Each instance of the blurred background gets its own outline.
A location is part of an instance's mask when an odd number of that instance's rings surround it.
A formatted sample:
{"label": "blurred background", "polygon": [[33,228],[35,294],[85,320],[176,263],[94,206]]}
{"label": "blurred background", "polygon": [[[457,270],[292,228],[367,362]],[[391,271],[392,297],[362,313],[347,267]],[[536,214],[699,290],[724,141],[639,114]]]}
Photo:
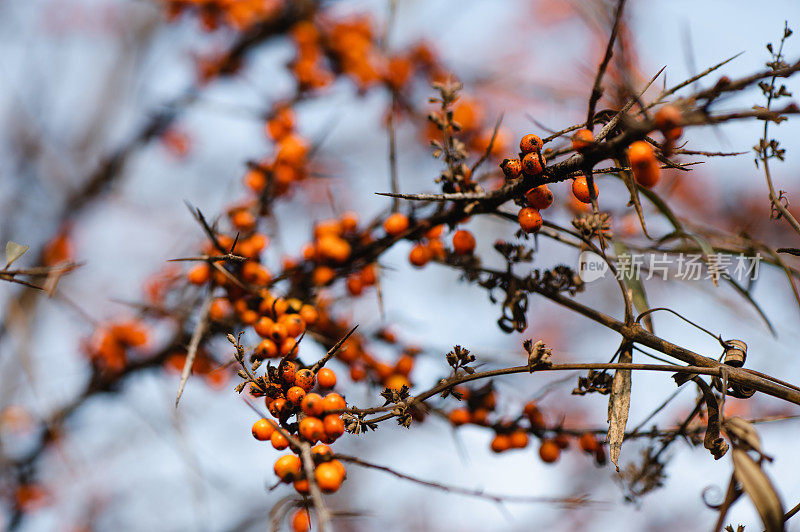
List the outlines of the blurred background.
{"label": "blurred background", "polygon": [[[167,24],[159,2],[139,0],[0,0],[0,240],[24,243],[37,250],[61,231],[69,231],[74,259],[84,265],[61,280],[53,298],[0,283],[2,334],[0,338],[0,464],[28,452],[39,438],[36,420],[72,401],[84,388],[89,371],[81,346],[99,321],[134,315],[146,282],[172,258],[194,255],[204,235],[184,205],[186,200],[213,217],[244,196],[245,161],[259,159],[269,148],[262,117],[274,102],[292,93],[293,80],[284,67],[294,53],[286,39],[272,39],[251,50],[241,73],[202,85],[196,83],[196,58],[227,46],[234,39],[228,32],[203,33],[192,16]],[[179,376],[155,369],[131,375],[116,392],[88,399],[70,418],[59,440],[40,457],[37,479],[48,490],[48,504],[25,515],[21,530],[266,530],[270,508],[292,489],[271,490],[276,452],[249,436],[254,414],[233,391],[233,381],[217,389],[192,377],[177,410],[173,404]],[[335,449],[426,479],[507,495],[586,496],[597,502],[568,510],[557,505],[499,503],[441,492],[351,465],[344,488],[327,500],[331,508],[360,515],[336,520],[337,530],[706,530],[717,517],[703,502],[704,489],[713,487],[708,499],[720,502],[731,471],[729,457],[714,462],[706,450],[681,442],[671,447],[665,486],[634,503],[625,503],[612,466],[596,467],[582,454],[568,451],[554,466],[541,463],[534,447],[498,456],[489,450],[490,432],[475,426],[454,430],[446,421],[432,417],[409,431],[390,422],[363,436],[344,435]],[[432,46],[493,123],[502,111],[510,145],[524,133],[546,134],[584,120],[594,72],[604,50],[614,2],[566,0],[407,0],[397,3],[388,45],[396,48],[422,39]],[[607,361],[618,345],[617,336],[538,297],[531,300],[526,333],[506,335],[495,326],[499,311],[481,288],[459,281],[456,272],[436,265],[417,271],[407,263],[409,243],[400,243],[383,258],[382,314],[374,292],[340,308],[366,331],[389,325],[404,342],[424,348],[412,377],[417,390],[426,389],[447,373],[443,355],[456,343],[470,348],[485,367],[525,363],[522,338],[545,339],[556,361]],[[390,190],[384,118],[386,93],[360,95],[352,83],[340,79],[319,98],[297,105],[300,132],[320,142],[315,165],[324,179],[312,180],[274,210],[268,263],[277,271],[282,254],[298,255],[315,222],[352,208],[367,220],[391,204],[373,193]],[[784,25],[800,21],[800,4],[793,1],[629,1],[623,34],[638,88],[663,67],[669,86],[736,54],[743,54],[691,88],[709,87],[722,75],[737,77],[762,69],[769,57],[764,44],[779,41]],[[696,222],[751,233],[778,245],[797,246],[779,222],[771,221],[764,177],[754,164],[752,148],[763,133],[761,122],[738,122],[686,132],[687,149],[746,153],[740,156],[706,159],[689,174],[669,173],[662,192]],[[799,383],[800,312],[782,271],[762,267],[753,293],[777,331],[774,337],[750,306],[729,287],[710,283],[645,281],[651,306],[669,306],[725,338],[740,338],[749,345],[748,366]],[[570,395],[578,376],[549,389],[566,374],[510,376],[495,383],[510,414],[534,396],[553,423],[565,415],[565,426],[604,428],[607,397]],[[767,468],[788,509],[800,499],[800,478],[792,458],[799,422],[787,420],[758,425],[764,448],[776,461]],[[397,131],[399,184],[402,192],[434,191],[440,167],[416,128],[401,121]],[[791,120],[771,129],[788,153],[772,170],[777,188],[800,193],[800,126]],[[635,373],[629,426],[634,426],[676,389],[665,373]],[[718,356],[717,341],[667,315],[654,316],[657,334],[698,352]],[[618,289],[612,280],[594,282],[578,299],[621,318]],[[487,258],[496,238],[512,239],[514,229],[496,219],[477,219],[468,224]],[[329,2],[332,14],[371,13],[380,26],[389,21],[390,3],[383,0]],[[534,266],[577,265],[577,251],[542,239]],[[669,427],[694,406],[694,391],[686,391],[650,422]],[[745,416],[800,413],[762,396],[737,406]],[[628,197],[622,183],[601,180],[601,207],[622,212]],[[376,389],[359,384],[347,387],[348,403],[365,407],[379,404]],[[728,522],[762,529],[751,503],[743,500],[731,511]],[[159,115],[171,117],[170,133],[135,142],[143,126]],[[720,103],[718,109],[742,109],[764,104],[757,88]],[[112,175],[90,199],[73,195],[107,163]],[[643,444],[637,441],[623,445],[621,466],[637,459]],[[148,346],[156,349],[166,334],[154,319]],[[786,42],[789,61],[800,56],[800,40]],[[567,183],[552,187],[558,201],[570,194]],[[11,516],[10,506],[1,503],[0,529]],[[565,209],[551,216],[567,225],[570,215]],[[800,94],[798,80],[788,80],[787,89]],[[308,359],[323,353],[308,342]],[[19,261],[33,266],[33,252]]]}

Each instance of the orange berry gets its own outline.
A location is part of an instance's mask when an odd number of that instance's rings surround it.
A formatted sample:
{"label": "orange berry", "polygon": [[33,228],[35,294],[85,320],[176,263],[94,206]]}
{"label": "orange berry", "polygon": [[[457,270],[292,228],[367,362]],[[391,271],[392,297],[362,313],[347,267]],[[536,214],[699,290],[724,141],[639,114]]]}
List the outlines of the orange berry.
{"label": "orange berry", "polygon": [[346,281],[346,287],[349,293],[353,296],[358,296],[362,294],[364,286],[360,276],[356,273],[349,275]]}
{"label": "orange berry", "polygon": [[578,441],[580,448],[585,452],[590,454],[595,453],[599,446],[596,436],[591,433],[588,432],[581,434]]}
{"label": "orange berry", "polygon": [[646,165],[655,159],[653,148],[648,142],[642,140],[631,143],[627,150],[627,156],[632,167]]}
{"label": "orange berry", "polygon": [[299,477],[301,472],[302,464],[301,460],[297,455],[290,454],[279,457],[274,464],[274,473],[284,482],[289,482]]}
{"label": "orange berry", "polygon": [[363,381],[366,377],[366,370],[363,365],[359,364],[353,364],[350,368],[349,374],[352,381],[357,382]]}
{"label": "orange berry", "polygon": [[341,217],[341,225],[343,232],[354,232],[357,228],[359,218],[357,213],[350,211],[346,211]]}
{"label": "orange berry", "polygon": [[315,268],[312,275],[312,279],[315,285],[319,286],[323,286],[328,284],[334,279],[336,275],[334,270],[327,266],[322,265]]}
{"label": "orange berry", "polygon": [[543,221],[541,216],[538,210],[530,207],[523,207],[518,214],[518,219],[520,226],[525,233],[530,233],[538,231],[542,227]]}
{"label": "orange berry", "polygon": [[399,374],[393,374],[386,379],[385,384],[386,388],[396,391],[400,391],[404,386],[411,389],[411,384],[409,380],[405,375]]}
{"label": "orange berry", "polygon": [[346,408],[346,403],[342,396],[336,393],[330,393],[325,396],[322,402],[322,408],[323,412],[330,412],[342,410]]}
{"label": "orange berry", "polygon": [[488,425],[488,421],[489,411],[484,408],[478,408],[471,412],[471,422],[475,424],[484,426]]}
{"label": "orange berry", "polygon": [[525,197],[529,206],[539,210],[545,209],[552,205],[554,198],[553,194],[547,185],[541,185],[531,189],[526,193]]}
{"label": "orange berry", "polygon": [[231,222],[239,231],[248,231],[255,227],[256,219],[252,212],[246,209],[237,209],[230,215]]}
{"label": "orange berry", "polygon": [[229,300],[226,298],[219,297],[214,299],[209,309],[209,316],[212,321],[222,321],[230,317],[233,312],[233,308]]}
{"label": "orange berry", "polygon": [[294,384],[300,387],[307,392],[313,388],[315,384],[315,376],[313,372],[309,369],[302,369],[296,372]]}
{"label": "orange berry", "polygon": [[522,169],[525,174],[533,176],[537,176],[543,172],[545,161],[544,157],[540,154],[536,152],[532,152],[525,155],[522,160]]}
{"label": "orange berry", "polygon": [[455,254],[464,255],[470,254],[475,250],[476,243],[475,239],[471,232],[464,230],[459,230],[454,233],[452,241]]}
{"label": "orange berry", "polygon": [[300,405],[302,400],[306,394],[305,390],[297,386],[292,386],[287,390],[286,394],[286,398],[288,402],[296,406]]}
{"label": "orange berry", "polygon": [[305,322],[301,316],[297,314],[288,314],[281,317],[279,321],[284,325],[288,336],[294,338],[298,337],[305,330],[306,326]]}
{"label": "orange berry", "polygon": [[309,482],[307,479],[294,480],[293,486],[298,494],[304,495],[308,495],[310,491]]}
{"label": "orange berry", "polygon": [[330,461],[318,465],[315,470],[315,478],[320,489],[326,493],[332,493],[338,490],[345,476],[341,468],[333,463],[334,461]]}
{"label": "orange berry", "polygon": [[191,268],[187,274],[187,278],[190,283],[197,285],[201,285],[207,283],[210,278],[211,270],[209,264],[205,263],[200,263]]}
{"label": "orange berry", "polygon": [[490,446],[492,451],[496,453],[500,453],[506,451],[512,447],[510,437],[506,434],[496,434],[491,442]]}
{"label": "orange berry", "polygon": [[256,333],[263,338],[270,338],[272,329],[275,324],[273,320],[266,316],[262,316],[254,325],[253,327]]}
{"label": "orange berry", "polygon": [[576,131],[572,138],[572,148],[577,151],[580,152],[591,146],[594,142],[594,137],[592,131],[588,129],[581,129]]}
{"label": "orange berry", "polygon": [[324,235],[317,241],[316,248],[318,253],[323,257],[338,263],[345,262],[349,257],[351,253],[351,246],[347,241],[338,236],[330,235]]}
{"label": "orange berry", "polygon": [[336,414],[328,414],[323,420],[323,424],[325,433],[329,438],[336,439],[344,433],[345,429],[344,422],[340,416]]}
{"label": "orange berry", "polygon": [[635,180],[642,186],[649,188],[656,185],[660,178],[660,170],[651,145],[644,141],[636,141],[629,146],[627,152],[628,157]]}
{"label": "orange berry", "polygon": [[539,454],[542,461],[546,463],[552,463],[558,460],[560,456],[561,450],[557,443],[554,441],[549,439],[542,442],[539,449]]}
{"label": "orange berry", "polygon": [[680,126],[683,119],[680,110],[673,105],[667,104],[658,109],[654,117],[654,124],[664,135],[669,141],[674,141],[681,137],[684,129]]}
{"label": "orange berry", "polygon": [[270,339],[264,339],[256,346],[255,351],[255,355],[259,358],[275,358],[278,354],[278,348],[274,341]]}
{"label": "orange berry", "polygon": [[451,411],[448,417],[451,423],[455,426],[460,426],[468,423],[471,421],[471,417],[470,413],[467,409],[463,408],[458,408]]}
{"label": "orange berry", "polygon": [[428,242],[428,249],[432,258],[435,258],[439,260],[443,260],[446,256],[446,251],[444,245],[441,240],[432,240]]}
{"label": "orange berry", "polygon": [[333,455],[332,449],[328,445],[324,444],[318,444],[313,446],[311,450],[312,457],[314,458],[315,462],[323,462],[332,459]]}
{"label": "orange berry", "polygon": [[321,388],[333,388],[336,384],[337,380],[335,372],[333,370],[326,368],[321,368],[317,373],[317,382]]}
{"label": "orange berry", "polygon": [[314,443],[322,439],[325,435],[325,431],[323,423],[318,417],[309,416],[302,419],[299,424],[299,434],[308,441]]}
{"label": "orange berry", "polygon": [[394,213],[385,219],[383,226],[386,233],[392,236],[397,236],[406,231],[409,225],[409,221],[407,216],[401,213]]}
{"label": "orange berry", "polygon": [[309,416],[320,416],[323,412],[323,397],[316,393],[307,393],[301,402],[302,411]]}
{"label": "orange berry", "polygon": [[[575,198],[579,201],[586,204],[592,203],[587,179],[584,175],[573,180],[572,187],[572,191]],[[596,183],[594,183],[595,198],[598,194],[598,191]]]}
{"label": "orange berry", "polygon": [[507,179],[513,179],[518,178],[522,171],[522,162],[518,159],[504,159],[500,166],[500,167],[504,174]]}
{"label": "orange berry", "polygon": [[275,399],[269,404],[268,409],[272,415],[276,418],[278,418],[282,416],[286,413],[288,408],[287,401],[284,397]]}
{"label": "orange berry", "polygon": [[262,418],[255,422],[252,428],[252,433],[255,439],[260,441],[264,441],[269,440],[275,430],[273,425],[268,419]]}
{"label": "orange berry", "polygon": [[524,448],[528,446],[529,440],[529,436],[525,431],[521,430],[516,430],[511,432],[509,436],[510,444],[512,448]]}
{"label": "orange berry", "polygon": [[523,136],[520,142],[519,148],[522,153],[527,154],[532,152],[536,152],[540,151],[543,146],[543,142],[541,138],[534,134],[528,134]]}
{"label": "orange berry", "polygon": [[417,243],[411,250],[409,254],[409,261],[413,266],[421,268],[427,264],[432,259],[432,253],[428,246]]}
{"label": "orange berry", "polygon": [[443,233],[444,229],[444,225],[437,225],[428,230],[425,234],[425,238],[431,240],[440,238]]}
{"label": "orange berry", "polygon": [[295,376],[297,369],[297,364],[291,361],[286,360],[281,362],[278,368],[278,374],[282,381],[287,384],[293,384]]}
{"label": "orange berry", "polygon": [[310,305],[303,305],[300,309],[299,315],[303,320],[307,326],[312,326],[315,324],[319,317],[318,311],[314,307]]}
{"label": "orange berry", "polygon": [[273,447],[277,450],[282,450],[287,448],[289,444],[288,440],[279,431],[275,430],[271,436],[270,440]]}
{"label": "orange berry", "polygon": [[[301,508],[294,512],[291,520],[292,532],[308,532],[311,527],[309,512],[307,509]],[[305,480],[306,486],[306,493],[308,492],[307,485],[309,481]]]}
{"label": "orange berry", "polygon": [[400,357],[396,363],[394,368],[396,372],[402,375],[407,376],[411,373],[414,365],[414,358],[406,353]]}
{"label": "orange berry", "polygon": [[377,281],[377,275],[376,268],[374,264],[369,264],[362,269],[360,273],[361,279],[365,286],[369,286],[374,285]]}

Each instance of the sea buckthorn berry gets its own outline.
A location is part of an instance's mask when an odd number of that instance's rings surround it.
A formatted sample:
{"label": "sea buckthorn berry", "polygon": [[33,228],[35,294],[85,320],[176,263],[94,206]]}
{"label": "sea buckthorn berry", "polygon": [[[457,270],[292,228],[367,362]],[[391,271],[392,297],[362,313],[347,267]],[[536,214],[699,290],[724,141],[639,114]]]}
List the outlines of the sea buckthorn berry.
{"label": "sea buckthorn berry", "polygon": [[[301,508],[294,512],[291,520],[292,532],[308,532],[311,527],[309,512],[307,509]],[[306,487],[308,483],[306,479]],[[306,493],[309,491],[306,489]]]}
{"label": "sea buckthorn berry", "polygon": [[316,247],[319,254],[323,257],[338,263],[345,262],[349,257],[351,253],[351,247],[349,243],[340,237],[332,235],[323,235],[318,241]]}
{"label": "sea buckthorn berry", "polygon": [[448,417],[450,422],[455,426],[459,426],[470,423],[471,419],[471,414],[467,409],[463,408],[456,408],[450,412]]}
{"label": "sea buckthorn berry", "polygon": [[585,452],[590,454],[595,453],[599,445],[596,436],[591,433],[588,432],[581,434],[578,441],[580,448]]}
{"label": "sea buckthorn berry", "polygon": [[281,323],[273,323],[271,327],[268,335],[275,343],[279,345],[283,340],[287,338],[287,331],[285,326]]}
{"label": "sea buckthorn berry", "polygon": [[452,241],[454,252],[459,255],[465,255],[470,254],[474,251],[476,244],[475,239],[471,232],[464,230],[459,230],[454,233]]}
{"label": "sea buckthorn berry", "polygon": [[211,272],[210,266],[206,263],[200,263],[191,268],[187,274],[187,278],[190,283],[197,285],[201,285],[206,283],[210,280]]}
{"label": "sea buckthorn berry", "polygon": [[304,495],[308,495],[310,491],[309,482],[307,479],[294,480],[293,486],[298,494]]}
{"label": "sea buckthorn berry", "polygon": [[384,381],[394,374],[394,369],[391,365],[384,362],[376,362],[373,366],[373,368],[378,377],[382,381]]}
{"label": "sea buckthorn berry", "polygon": [[341,468],[334,464],[335,461],[330,461],[318,465],[315,470],[315,478],[320,489],[326,493],[332,493],[338,490],[345,476]]}
{"label": "sea buckthorn berry", "polygon": [[675,141],[682,136],[683,129],[680,125],[682,121],[682,115],[679,109],[673,105],[667,104],[658,109],[654,117],[655,126],[664,134],[665,138],[671,141]]}
{"label": "sea buckthorn berry", "polygon": [[525,431],[521,430],[515,430],[509,434],[509,441],[512,448],[517,448],[519,449],[527,447],[529,440],[529,436]]}
{"label": "sea buckthorn berry", "polygon": [[297,370],[297,364],[291,361],[286,360],[281,362],[278,368],[278,374],[282,381],[287,384],[294,384],[295,375]]}
{"label": "sea buckthorn berry", "polygon": [[509,450],[512,446],[510,437],[506,434],[496,434],[492,440],[490,446],[491,450],[496,453],[500,453]]}
{"label": "sea buckthorn berry", "polygon": [[274,473],[284,482],[289,482],[299,477],[301,472],[302,463],[299,457],[293,454],[290,454],[279,457],[274,464]]}
{"label": "sea buckthorn berry", "polygon": [[275,430],[271,436],[270,440],[273,447],[277,450],[282,450],[288,447],[289,443],[286,437],[277,430]]}
{"label": "sea buckthorn berry", "polygon": [[272,277],[271,273],[261,265],[255,262],[250,261],[245,263],[242,268],[242,278],[248,283],[261,286],[266,285],[271,281]]}
{"label": "sea buckthorn berry", "polygon": [[520,226],[525,233],[530,233],[538,231],[542,227],[543,221],[541,215],[537,209],[529,207],[523,207],[518,214],[518,219]]}
{"label": "sea buckthorn berry", "polygon": [[440,238],[442,236],[444,229],[444,225],[439,225],[435,226],[428,230],[425,234],[425,238],[431,240]]}
{"label": "sea buckthorn berry", "polygon": [[406,231],[409,225],[409,221],[407,216],[401,213],[394,213],[385,219],[383,226],[386,233],[392,236],[397,236]]}
{"label": "sea buckthorn berry", "polygon": [[504,159],[500,165],[500,167],[504,174],[507,179],[513,179],[518,178],[522,171],[522,164],[520,159]]}
{"label": "sea buckthorn berry", "polygon": [[302,318],[307,326],[311,326],[315,324],[319,317],[318,311],[314,307],[310,305],[303,305],[300,309],[299,313],[301,318]]}
{"label": "sea buckthorn berry", "polygon": [[236,209],[230,216],[231,222],[235,227],[241,231],[247,231],[255,227],[256,219],[252,212],[246,209]]}
{"label": "sea buckthorn berry", "polygon": [[287,314],[282,316],[279,321],[284,325],[288,336],[295,338],[299,336],[304,331],[306,326],[305,322],[301,316],[297,314]]}
{"label": "sea buckthorn berry", "polygon": [[273,425],[268,419],[262,418],[255,422],[252,428],[252,433],[255,439],[260,441],[264,441],[269,440],[275,430]]}
{"label": "sea buckthorn berry", "polygon": [[330,412],[342,410],[346,408],[346,403],[342,396],[336,393],[330,393],[325,396],[322,402],[322,408],[323,412]]}
{"label": "sea buckthorn berry", "polygon": [[263,340],[256,346],[254,354],[259,358],[275,358],[278,354],[278,347],[273,340],[267,338]]}
{"label": "sea buckthorn berry", "polygon": [[444,245],[441,240],[432,240],[428,242],[428,248],[432,258],[439,260],[443,260],[446,256],[446,251]]}
{"label": "sea buckthorn berry", "polygon": [[354,273],[349,275],[346,281],[346,287],[350,295],[354,296],[358,296],[362,294],[364,286],[360,276],[358,273]]}
{"label": "sea buckthorn berry", "polygon": [[333,388],[336,384],[337,380],[336,375],[334,371],[328,368],[321,368],[317,373],[317,382],[321,388]]}
{"label": "sea buckthorn berry", "polygon": [[[586,204],[592,203],[587,179],[584,175],[573,180],[572,187],[573,196],[579,201]],[[594,187],[595,197],[598,195],[598,191],[596,183],[593,183]]]}
{"label": "sea buckthorn berry", "polygon": [[539,454],[542,461],[546,463],[552,463],[558,460],[560,456],[561,450],[557,443],[550,439],[542,441],[539,450]]}
{"label": "sea buckthorn berry", "polygon": [[635,180],[642,186],[647,187],[652,187],[656,185],[660,178],[660,169],[651,145],[644,141],[636,141],[629,146],[627,152],[628,157]]}
{"label": "sea buckthorn berry", "polygon": [[288,402],[296,406],[300,405],[302,400],[306,394],[305,390],[297,386],[292,386],[287,390],[286,394],[286,398]]}
{"label": "sea buckthorn berry", "polygon": [[524,406],[523,413],[528,419],[532,428],[537,429],[545,427],[544,417],[542,413],[535,403],[529,402]]}
{"label": "sea buckthorn berry", "polygon": [[296,358],[297,354],[297,340],[293,338],[285,338],[280,345],[279,352],[281,356],[292,359]]}
{"label": "sea buckthorn berry", "polygon": [[269,405],[268,409],[275,418],[279,418],[285,414],[287,410],[287,402],[285,398],[277,398],[272,401]]}
{"label": "sea buckthorn berry", "polygon": [[362,281],[365,286],[369,286],[374,285],[377,281],[377,273],[376,268],[374,264],[369,264],[362,269],[360,273]]}
{"label": "sea buckthorn berry", "polygon": [[312,416],[320,416],[323,412],[323,397],[316,393],[307,393],[301,402],[302,411],[307,415]]}
{"label": "sea buckthorn berry", "polygon": [[520,150],[523,154],[527,154],[532,152],[536,152],[540,151],[543,146],[543,142],[541,138],[534,134],[528,134],[523,136],[520,142]]}
{"label": "sea buckthorn berry", "polygon": [[471,412],[471,422],[475,424],[484,426],[488,425],[489,410],[482,408],[478,408]]}
{"label": "sea buckthorn berry", "polygon": [[561,450],[569,448],[569,440],[568,436],[564,433],[558,433],[554,438],[554,440]]}
{"label": "sea buckthorn berry", "polygon": [[325,432],[323,422],[318,418],[311,416],[309,416],[304,418],[300,421],[298,430],[301,436],[310,442],[314,443],[320,440],[325,436]]}
{"label": "sea buckthorn berry", "polygon": [[272,329],[275,324],[273,320],[266,316],[262,316],[254,325],[254,329],[257,334],[263,338],[270,338]]}
{"label": "sea buckthorn berry", "polygon": [[554,200],[554,196],[547,185],[540,185],[529,190],[525,196],[526,201],[530,207],[539,210],[545,209],[551,206]]}
{"label": "sea buckthorn berry", "polygon": [[341,225],[343,232],[354,232],[357,228],[359,219],[358,214],[352,211],[346,211],[341,217]]}
{"label": "sea buckthorn berry", "polygon": [[528,175],[535,176],[541,174],[543,170],[544,157],[538,153],[527,153],[522,160],[522,168],[524,173]]}
{"label": "sea buckthorn berry", "polygon": [[330,438],[335,439],[341,436],[345,430],[344,422],[340,416],[336,414],[329,414],[323,419],[323,423],[325,434]]}
{"label": "sea buckthorn berry", "polygon": [[330,460],[333,456],[333,452],[329,446],[325,444],[318,444],[312,447],[311,452],[313,458],[316,463],[318,463]]}
{"label": "sea buckthorn berry", "polygon": [[395,371],[400,374],[406,376],[410,374],[413,369],[414,365],[414,357],[407,354],[405,354],[399,357],[395,365]]}
{"label": "sea buckthorn berry", "polygon": [[404,386],[410,389],[411,385],[409,379],[405,375],[399,374],[392,374],[386,379],[385,384],[386,388],[396,391],[400,391]]}
{"label": "sea buckthorn berry", "polygon": [[302,369],[297,371],[295,377],[295,385],[300,387],[307,392],[313,388],[315,384],[315,376],[313,372],[309,369]]}
{"label": "sea buckthorn berry", "polygon": [[350,366],[349,376],[350,374],[350,379],[354,382],[360,382],[364,380],[367,375],[366,370],[363,364],[354,364]]}
{"label": "sea buckthorn berry", "polygon": [[573,134],[572,141],[572,148],[577,151],[580,152],[584,151],[594,143],[594,136],[591,130],[587,129],[580,129]]}
{"label": "sea buckthorn berry", "polygon": [[319,286],[323,286],[328,284],[334,279],[336,275],[334,270],[327,266],[322,265],[315,268],[312,274],[312,279],[315,285]]}
{"label": "sea buckthorn berry", "polygon": [[409,262],[414,266],[420,268],[425,266],[432,258],[432,253],[429,247],[418,242],[411,250],[409,254]]}
{"label": "sea buckthorn berry", "polygon": [[230,302],[227,298],[220,297],[214,299],[209,309],[209,316],[212,321],[222,321],[230,317],[233,312],[233,308]]}

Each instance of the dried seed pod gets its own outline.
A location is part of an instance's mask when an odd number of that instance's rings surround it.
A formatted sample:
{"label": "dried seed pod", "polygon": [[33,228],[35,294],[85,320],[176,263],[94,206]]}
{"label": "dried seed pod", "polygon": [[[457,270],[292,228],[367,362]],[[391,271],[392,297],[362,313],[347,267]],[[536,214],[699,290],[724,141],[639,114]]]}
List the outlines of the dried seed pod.
{"label": "dried seed pod", "polygon": [[724,352],[724,364],[735,367],[742,367],[745,363],[747,351],[747,345],[743,342],[735,339],[726,341],[726,348]]}

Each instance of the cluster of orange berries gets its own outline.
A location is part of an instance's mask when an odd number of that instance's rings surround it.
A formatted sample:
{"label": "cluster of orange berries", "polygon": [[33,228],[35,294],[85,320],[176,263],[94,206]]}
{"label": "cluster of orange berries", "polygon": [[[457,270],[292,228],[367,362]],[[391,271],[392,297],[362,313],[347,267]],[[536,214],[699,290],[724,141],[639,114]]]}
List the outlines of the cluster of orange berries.
{"label": "cluster of orange berries", "polygon": [[[313,241],[303,246],[302,251],[302,256],[305,261],[313,264],[312,280],[315,286],[326,286],[336,278],[335,268],[344,264],[350,257],[354,246],[366,244],[370,241],[369,234],[361,234],[358,230],[358,216],[353,212],[346,212],[340,218],[324,220],[315,224],[313,231]],[[376,271],[374,265],[369,265],[360,271],[352,273],[347,279],[347,287],[350,293],[355,296],[360,295],[365,287],[374,285],[377,281]]]}
{"label": "cluster of orange berries", "polygon": [[[314,477],[321,490],[326,493],[332,493],[338,490],[345,477],[345,467],[337,460],[333,459],[333,454],[329,446],[345,432],[345,426],[340,413],[347,407],[344,398],[331,390],[324,395],[312,391],[316,386],[319,391],[330,390],[336,385],[336,374],[328,368],[319,369],[316,374],[310,368],[300,368],[297,363],[285,359],[275,368],[270,368],[266,389],[257,393],[265,395],[265,402],[270,413],[277,421],[263,418],[255,422],[252,428],[252,434],[258,441],[269,441],[277,451],[292,447],[293,454],[282,455],[274,464],[275,475],[283,482],[292,482],[297,492],[303,495],[309,494],[309,485],[299,456],[300,450],[294,446],[286,434],[291,435],[313,445],[312,453],[315,463]],[[289,422],[293,416],[297,416],[295,422]],[[251,384],[251,394],[255,385]]]}
{"label": "cluster of orange berries", "polygon": [[[519,158],[503,160],[500,166],[507,180],[514,180],[524,175],[529,177],[541,175],[547,163],[541,152],[543,145],[542,139],[534,134],[528,134],[522,137],[519,147],[520,149]],[[535,233],[542,227],[543,223],[540,211],[550,207],[555,199],[547,184],[543,184],[527,191],[525,195],[525,206],[521,208],[518,214],[518,221],[522,230],[526,233]]]}
{"label": "cluster of orange berries", "polygon": [[[257,219],[247,207],[236,207],[229,212],[229,216],[235,228],[248,233],[237,241],[227,235],[221,234],[217,235],[217,241],[224,250],[232,250],[233,254],[246,258],[244,262],[230,262],[220,263],[222,268],[216,269],[207,262],[201,262],[192,267],[187,274],[187,278],[190,283],[200,286],[205,285],[210,282],[214,285],[227,288],[232,296],[231,301],[237,298],[246,291],[238,285],[243,283],[256,288],[265,287],[272,281],[272,273],[260,263],[260,254],[268,246],[270,241],[268,237],[260,233],[253,231]],[[217,249],[215,244],[208,242],[203,251],[209,255],[221,255],[221,250]]]}
{"label": "cluster of orange berries", "polygon": [[238,30],[244,30],[257,23],[275,16],[283,7],[283,0],[162,0],[168,20],[173,21],[185,12],[192,10],[196,11],[202,28],[206,31],[213,31],[222,26],[228,26]]}
{"label": "cluster of orange berries", "polygon": [[106,325],[98,328],[89,340],[84,343],[84,350],[94,366],[112,373],[118,373],[124,370],[127,364],[129,349],[142,347],[147,343],[148,337],[147,329],[137,321],[125,321]]}
{"label": "cluster of orange berries", "polygon": [[252,165],[245,175],[244,180],[245,185],[256,194],[260,194],[268,189],[271,196],[278,197],[284,195],[289,191],[292,184],[302,181],[306,178],[308,173],[306,168],[309,149],[309,144],[301,135],[296,132],[296,118],[293,110],[288,104],[279,104],[274,107],[265,125],[265,133],[274,143],[273,156],[263,158],[258,164]]}
{"label": "cluster of orange berries", "polygon": [[[225,366],[221,365],[209,355],[207,351],[201,347],[198,350],[191,368],[191,373],[201,376],[206,384],[214,389],[222,389],[230,379],[231,373]],[[168,355],[164,361],[164,367],[169,371],[176,374],[180,374],[182,372],[187,359],[187,353],[184,351],[176,351]]]}
{"label": "cluster of orange berries", "polygon": [[[477,390],[471,390],[457,387],[456,391],[461,395],[461,399],[466,402],[466,406],[452,410],[448,416],[451,423],[455,426],[470,424],[493,427],[495,434],[489,446],[494,453],[501,453],[509,450],[526,448],[530,441],[529,434],[533,433],[542,439],[539,449],[540,459],[546,463],[552,463],[558,460],[562,451],[570,446],[570,437],[559,429],[549,430],[542,412],[534,402],[529,402],[524,406],[521,418],[528,421],[528,427],[521,426],[519,421],[510,422],[501,420],[494,423],[490,422],[489,417],[496,408],[496,395],[489,385]],[[593,455],[597,464],[605,464],[605,454],[602,446],[593,433],[583,433],[578,440],[579,447],[588,454]],[[546,436],[548,431],[553,433],[551,437]]]}

